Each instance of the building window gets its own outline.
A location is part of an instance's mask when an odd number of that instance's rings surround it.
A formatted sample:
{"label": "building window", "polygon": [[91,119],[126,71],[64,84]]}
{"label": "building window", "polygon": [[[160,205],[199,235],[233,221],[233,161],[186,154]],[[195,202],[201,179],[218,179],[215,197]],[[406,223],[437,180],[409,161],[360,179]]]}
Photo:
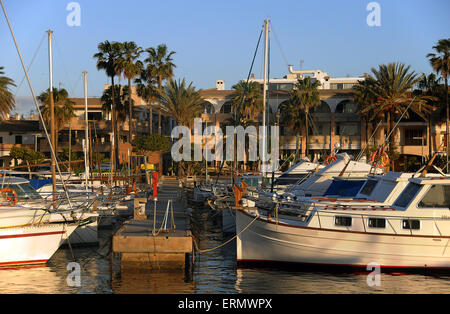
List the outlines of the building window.
{"label": "building window", "polygon": [[15,138],[15,144],[22,144],[22,136],[20,135],[16,135]]}
{"label": "building window", "polygon": [[337,105],[336,109],[336,113],[357,113],[358,109],[357,105],[352,102],[353,101],[348,100],[344,100]]}
{"label": "building window", "polygon": [[103,120],[102,112],[88,112],[88,120],[91,121],[98,121]]}
{"label": "building window", "polygon": [[418,207],[423,208],[445,208],[450,209],[450,186],[446,185],[433,185],[420,202],[419,201]]}
{"label": "building window", "polygon": [[403,229],[414,230],[419,230],[420,228],[420,220],[406,219],[407,220],[403,220],[402,225]]}
{"label": "building window", "polygon": [[3,144],[3,137],[0,137],[0,144]]}
{"label": "building window", "polygon": [[358,123],[336,123],[336,128],[335,135],[350,136],[356,136],[360,134],[359,127]]}
{"label": "building window", "polygon": [[269,90],[282,90],[286,91],[293,90],[294,88],[294,84],[292,83],[269,83]]}
{"label": "building window", "polygon": [[368,222],[368,226],[371,228],[385,228],[386,226],[386,220],[383,218],[369,218]]}
{"label": "building window", "polygon": [[231,113],[232,111],[232,106],[230,102],[228,102],[224,104],[223,105],[221,108],[220,113]]}
{"label": "building window", "polygon": [[352,223],[352,218],[347,216],[336,216],[335,219],[335,225],[338,226],[351,227]]}
{"label": "building window", "polygon": [[423,129],[406,129],[404,130],[405,142],[404,146],[425,146],[427,145],[426,138],[426,131]]}
{"label": "building window", "polygon": [[356,83],[330,83],[330,89],[352,89],[355,84]]}

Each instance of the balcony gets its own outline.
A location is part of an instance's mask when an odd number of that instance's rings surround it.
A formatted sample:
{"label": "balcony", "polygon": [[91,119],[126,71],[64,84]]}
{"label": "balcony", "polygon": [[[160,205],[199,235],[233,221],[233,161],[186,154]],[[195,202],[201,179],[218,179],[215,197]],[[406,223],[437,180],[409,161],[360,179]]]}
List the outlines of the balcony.
{"label": "balcony", "polygon": [[340,144],[340,149],[343,150],[357,150],[361,149],[361,137],[359,136],[335,136],[335,142]]}
{"label": "balcony", "polygon": [[[106,142],[102,143],[98,143],[98,149],[99,153],[110,153],[111,151],[111,142]],[[45,153],[49,153],[50,151],[50,147],[47,140],[41,140],[39,145],[40,149],[41,152]],[[72,145],[71,150],[75,152],[82,152],[83,150],[82,143],[80,142],[76,142],[78,143],[72,143]],[[59,142],[58,145],[58,152],[62,152],[63,150],[64,149],[69,147],[69,144],[66,142]],[[94,153],[97,153],[97,147],[96,143],[93,143],[93,147]]]}
{"label": "balcony", "polygon": [[33,144],[0,144],[0,151],[4,152],[8,152],[15,146],[21,148],[27,148],[33,150],[35,150],[35,145]]}

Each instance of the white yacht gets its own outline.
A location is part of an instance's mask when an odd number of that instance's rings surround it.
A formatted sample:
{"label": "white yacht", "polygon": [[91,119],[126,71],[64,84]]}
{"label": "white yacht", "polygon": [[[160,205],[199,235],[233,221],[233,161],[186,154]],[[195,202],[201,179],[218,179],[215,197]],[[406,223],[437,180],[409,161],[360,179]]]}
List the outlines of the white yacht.
{"label": "white yacht", "polygon": [[236,212],[237,244],[237,261],[242,262],[280,262],[335,266],[365,267],[369,264],[374,263],[386,268],[450,268],[450,251],[448,247],[450,240],[450,176],[431,176],[414,178],[407,174],[389,174],[382,178],[370,177],[355,198],[347,199],[317,197],[302,198],[303,202],[295,209],[291,206],[287,209],[279,206],[276,211],[267,211],[255,208],[248,208]]}
{"label": "white yacht", "polygon": [[18,205],[6,205],[0,207],[0,267],[6,267],[46,263],[57,250],[64,241],[68,239],[80,224],[80,221],[76,219],[60,219],[54,220],[54,216],[47,211],[39,207],[29,208]]}

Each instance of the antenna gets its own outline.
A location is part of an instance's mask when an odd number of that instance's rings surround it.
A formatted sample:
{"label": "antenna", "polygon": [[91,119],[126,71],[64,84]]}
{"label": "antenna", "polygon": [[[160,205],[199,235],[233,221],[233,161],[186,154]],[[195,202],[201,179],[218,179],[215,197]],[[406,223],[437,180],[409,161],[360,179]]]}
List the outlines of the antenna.
{"label": "antenna", "polygon": [[300,70],[302,70],[302,65],[303,67],[304,60],[300,60]]}

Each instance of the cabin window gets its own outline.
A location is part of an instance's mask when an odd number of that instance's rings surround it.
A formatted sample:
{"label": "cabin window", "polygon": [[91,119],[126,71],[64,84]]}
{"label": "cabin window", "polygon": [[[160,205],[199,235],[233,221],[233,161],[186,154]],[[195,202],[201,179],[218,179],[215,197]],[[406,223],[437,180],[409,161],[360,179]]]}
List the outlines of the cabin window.
{"label": "cabin window", "polygon": [[420,202],[419,201],[418,207],[425,208],[446,208],[450,209],[450,186],[446,185],[433,185]]}
{"label": "cabin window", "polygon": [[386,226],[386,219],[382,218],[369,218],[368,222],[368,226],[371,228],[385,228]]}
{"label": "cabin window", "polygon": [[403,229],[415,230],[419,230],[420,228],[420,220],[416,220],[408,219],[407,220],[403,220],[403,221],[402,225]]}
{"label": "cabin window", "polygon": [[350,227],[352,224],[352,218],[347,216],[336,216],[335,219],[335,225],[338,226]]}
{"label": "cabin window", "polygon": [[376,180],[368,180],[364,186],[360,193],[369,196],[371,194],[376,185],[378,181]]}
{"label": "cabin window", "polygon": [[397,206],[405,208],[417,194],[421,187],[419,184],[413,183],[409,183],[407,186],[397,199],[394,204],[394,206]]}

